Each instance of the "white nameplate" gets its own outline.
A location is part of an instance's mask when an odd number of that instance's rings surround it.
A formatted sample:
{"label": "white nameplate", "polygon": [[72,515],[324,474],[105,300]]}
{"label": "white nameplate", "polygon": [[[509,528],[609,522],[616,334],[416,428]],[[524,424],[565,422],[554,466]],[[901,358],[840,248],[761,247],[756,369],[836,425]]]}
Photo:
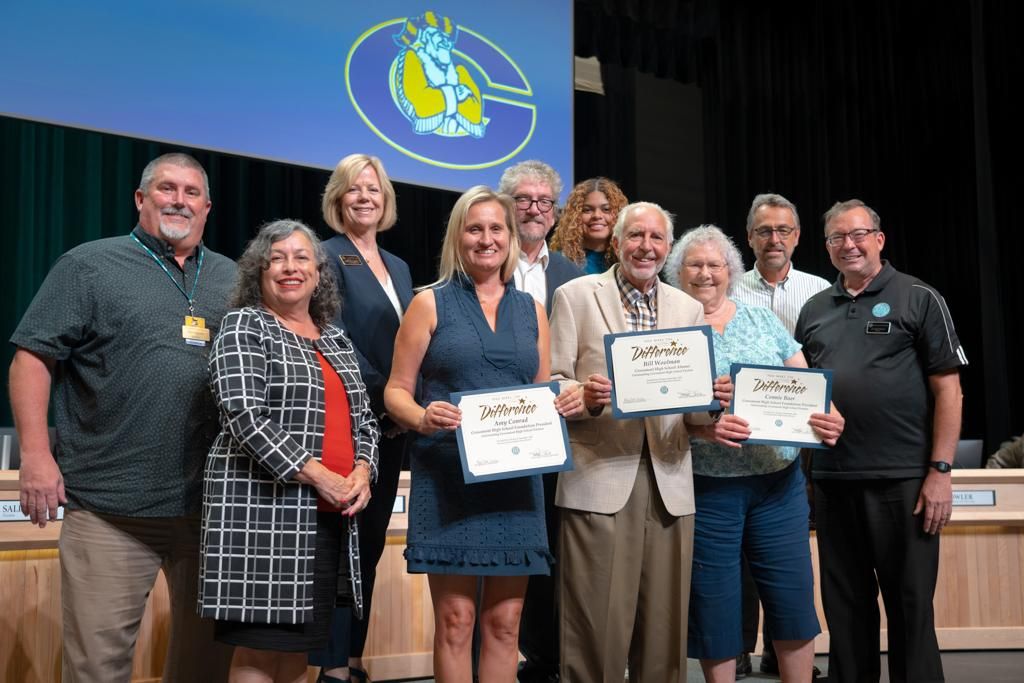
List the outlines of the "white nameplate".
{"label": "white nameplate", "polygon": [[995,490],[957,490],[953,492],[952,506],[956,507],[965,506],[995,506]]}
{"label": "white nameplate", "polygon": [[[5,501],[0,504],[0,522],[22,522],[30,520],[29,516],[21,513],[19,501]],[[61,505],[57,511],[57,519],[60,520],[64,518],[64,509]]]}

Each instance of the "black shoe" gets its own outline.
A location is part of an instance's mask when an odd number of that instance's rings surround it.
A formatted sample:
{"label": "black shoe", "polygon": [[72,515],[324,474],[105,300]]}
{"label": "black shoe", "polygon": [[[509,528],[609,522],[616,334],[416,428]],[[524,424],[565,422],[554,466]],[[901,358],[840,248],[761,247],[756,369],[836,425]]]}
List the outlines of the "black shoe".
{"label": "black shoe", "polygon": [[[779,675],[779,669],[777,660],[774,654],[770,651],[765,651],[762,656],[759,668],[762,673],[773,675]],[[812,680],[826,681],[828,677],[823,677],[821,671],[817,666],[813,666],[812,676]]]}
{"label": "black shoe", "polygon": [[739,680],[744,678],[753,672],[751,658],[749,653],[743,653],[736,657],[736,673],[735,678]]}
{"label": "black shoe", "polygon": [[329,675],[325,673],[322,667],[316,680],[319,683],[351,683],[351,679],[340,679],[336,677]]}
{"label": "black shoe", "polygon": [[517,675],[519,683],[556,683],[560,680],[558,674],[529,674],[525,676],[521,673]]}
{"label": "black shoe", "polygon": [[559,679],[559,675],[557,671],[553,671],[546,667],[540,666],[528,661],[524,661],[519,663],[517,676],[519,683],[558,683]]}

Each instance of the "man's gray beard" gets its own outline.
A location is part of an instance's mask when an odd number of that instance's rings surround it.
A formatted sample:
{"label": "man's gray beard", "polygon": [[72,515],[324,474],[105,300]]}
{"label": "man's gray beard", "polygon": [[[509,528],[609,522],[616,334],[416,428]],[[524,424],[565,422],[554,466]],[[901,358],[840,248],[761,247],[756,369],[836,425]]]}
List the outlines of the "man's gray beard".
{"label": "man's gray beard", "polygon": [[[520,225],[519,233],[520,241],[524,243],[537,243],[545,240],[549,230],[542,227],[538,231],[530,230],[528,235],[528,230]],[[532,234],[536,231],[536,235]]]}
{"label": "man's gray beard", "polygon": [[160,234],[166,239],[171,241],[184,239],[186,237],[190,234],[190,228],[187,227],[179,229],[166,225],[161,221],[159,225]]}

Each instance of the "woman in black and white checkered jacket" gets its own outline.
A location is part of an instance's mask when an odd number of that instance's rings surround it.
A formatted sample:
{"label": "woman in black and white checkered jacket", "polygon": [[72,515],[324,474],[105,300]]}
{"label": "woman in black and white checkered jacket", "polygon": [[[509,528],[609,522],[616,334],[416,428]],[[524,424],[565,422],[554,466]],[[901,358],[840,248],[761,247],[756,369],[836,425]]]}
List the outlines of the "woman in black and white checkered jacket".
{"label": "woman in black and white checkered jacket", "polygon": [[264,226],[239,260],[239,278],[232,309],[224,319],[210,356],[213,391],[220,408],[222,429],[207,458],[204,487],[200,614],[217,620],[217,639],[236,646],[232,667],[260,671],[266,681],[305,680],[306,654],[325,646],[331,613],[339,599],[362,610],[356,515],[370,500],[370,482],[376,478],[378,433],[349,339],[329,322],[340,304],[323,249],[312,231],[300,222],[284,220]]}

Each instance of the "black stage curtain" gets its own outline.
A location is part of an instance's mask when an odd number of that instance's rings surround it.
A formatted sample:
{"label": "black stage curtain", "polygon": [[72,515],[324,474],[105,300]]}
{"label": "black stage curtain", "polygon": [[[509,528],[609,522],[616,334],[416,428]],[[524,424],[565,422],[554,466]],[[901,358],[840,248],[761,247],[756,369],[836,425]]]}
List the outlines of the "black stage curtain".
{"label": "black stage curtain", "polygon": [[[577,0],[577,53],[600,58],[608,71],[631,68],[687,82],[696,81],[702,96],[705,222],[715,222],[734,237],[751,262],[743,225],[751,197],[762,191],[782,192],[800,208],[804,231],[794,260],[800,268],[833,279],[835,274],[823,246],[821,216],[834,201],[858,197],[880,212],[887,241],[884,254],[898,268],[921,278],[944,293],[971,364],[962,374],[965,396],[964,436],[985,439],[989,451],[1010,435],[1024,432],[1024,402],[1015,388],[1024,385],[1024,363],[1006,341],[1019,337],[1024,313],[1024,292],[1018,282],[1015,261],[1024,239],[1012,220],[1022,177],[1019,162],[1022,138],[1009,97],[1024,75],[1021,42],[1012,34],[1023,18],[1020,5],[1006,0],[959,0],[939,5],[918,0],[886,0],[669,2]],[[588,168],[623,164],[622,151],[604,144],[605,159],[588,159]],[[611,115],[591,111],[583,122],[592,137],[610,132],[599,125]],[[591,106],[617,110],[622,102],[594,96]],[[671,40],[669,49],[649,42]],[[643,198],[643,186],[629,196]],[[666,6],[668,19],[657,12]]]}

